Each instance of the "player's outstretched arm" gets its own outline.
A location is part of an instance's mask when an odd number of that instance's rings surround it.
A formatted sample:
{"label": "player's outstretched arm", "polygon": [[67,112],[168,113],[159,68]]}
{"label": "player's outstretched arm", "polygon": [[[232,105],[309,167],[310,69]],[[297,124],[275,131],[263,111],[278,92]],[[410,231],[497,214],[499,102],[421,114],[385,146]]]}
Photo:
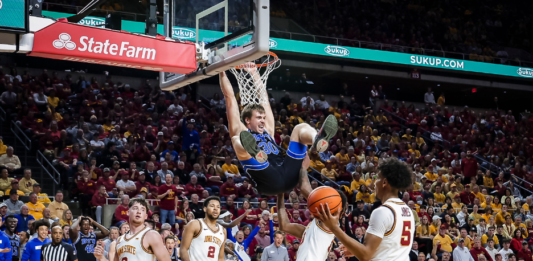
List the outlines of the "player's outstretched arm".
{"label": "player's outstretched arm", "polygon": [[228,126],[231,138],[237,135],[242,131],[246,130],[246,128],[240,119],[239,105],[237,102],[233,89],[229,80],[227,77],[226,72],[220,72],[219,76],[221,88],[226,102],[226,111],[228,122]]}
{"label": "player's outstretched arm", "polygon": [[[146,240],[145,242],[148,242],[149,249],[153,252],[156,257],[157,261],[171,261],[171,259],[166,247],[161,239],[161,236],[156,231],[152,230],[147,232],[146,231],[145,238],[142,240]],[[143,242],[142,242],[143,245],[145,243]]]}
{"label": "player's outstretched arm", "polygon": [[217,220],[217,223],[224,227],[225,228],[232,228],[237,225],[240,224],[241,220],[245,218],[252,210],[251,209],[247,209],[243,214],[234,220],[230,223],[226,223],[222,220]]}
{"label": "player's outstretched arm", "polygon": [[361,261],[365,261],[369,260],[374,256],[375,252],[380,244],[383,239],[379,237],[370,233],[366,233],[365,238],[364,244],[359,243],[358,241],[348,236],[339,226],[339,216],[341,212],[342,212],[340,206],[337,212],[333,216],[331,213],[329,207],[326,202],[325,208],[322,203],[318,209],[317,207],[318,214],[317,218],[327,226],[341,242],[345,245],[348,250],[352,253]]}
{"label": "player's outstretched arm", "polygon": [[193,237],[199,233],[200,233],[200,226],[199,221],[197,222],[191,222],[187,224],[184,228],[181,244],[180,249],[180,256],[182,261],[191,261],[189,255],[188,251],[190,247]]}
{"label": "player's outstretched arm", "polygon": [[285,208],[284,195],[283,193],[277,195],[277,208],[278,212],[279,228],[280,230],[288,233],[298,238],[302,238],[303,234],[305,230],[305,226],[299,224],[291,223],[289,219]]}
{"label": "player's outstretched arm", "polygon": [[307,201],[309,195],[312,190],[312,188],[309,181],[307,169],[309,168],[310,163],[310,159],[307,153],[302,162],[302,166],[300,170],[300,175],[299,179],[300,189],[301,192],[304,196]]}

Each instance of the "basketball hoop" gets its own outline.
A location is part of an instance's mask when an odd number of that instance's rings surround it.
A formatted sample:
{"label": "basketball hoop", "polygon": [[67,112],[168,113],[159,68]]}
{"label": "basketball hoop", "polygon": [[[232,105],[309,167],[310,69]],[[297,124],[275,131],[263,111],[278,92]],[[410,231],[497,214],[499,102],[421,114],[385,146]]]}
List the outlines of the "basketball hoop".
{"label": "basketball hoop", "polygon": [[255,61],[255,66],[258,68],[252,72],[247,69],[253,66],[249,62],[230,69],[235,76],[238,82],[240,93],[241,105],[254,104],[269,104],[268,96],[266,93],[266,83],[270,73],[281,65],[281,61],[276,54],[272,52],[268,52],[266,55]]}

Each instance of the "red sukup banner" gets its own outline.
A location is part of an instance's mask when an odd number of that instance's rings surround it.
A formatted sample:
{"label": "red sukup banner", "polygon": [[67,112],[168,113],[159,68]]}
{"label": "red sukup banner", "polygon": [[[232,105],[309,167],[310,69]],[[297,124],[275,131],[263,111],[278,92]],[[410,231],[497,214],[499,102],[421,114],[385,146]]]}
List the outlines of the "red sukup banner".
{"label": "red sukup banner", "polygon": [[189,42],[183,43],[124,32],[64,22],[57,22],[39,31],[35,32],[33,50],[27,55],[47,58],[131,68],[156,71],[162,71],[183,74],[187,74],[197,69],[195,44]]}

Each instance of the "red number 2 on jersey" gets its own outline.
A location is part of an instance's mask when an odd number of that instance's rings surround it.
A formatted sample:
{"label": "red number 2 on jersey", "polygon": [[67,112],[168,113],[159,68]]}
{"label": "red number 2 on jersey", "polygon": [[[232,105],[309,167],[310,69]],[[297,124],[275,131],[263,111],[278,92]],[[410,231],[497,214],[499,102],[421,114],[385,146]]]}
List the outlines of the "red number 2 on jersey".
{"label": "red number 2 on jersey", "polygon": [[208,249],[207,257],[210,258],[214,258],[215,248],[214,246],[210,246]]}
{"label": "red number 2 on jersey", "polygon": [[411,221],[404,221],[403,224],[402,234],[400,243],[401,243],[402,246],[410,246],[411,240],[411,230],[412,226]]}

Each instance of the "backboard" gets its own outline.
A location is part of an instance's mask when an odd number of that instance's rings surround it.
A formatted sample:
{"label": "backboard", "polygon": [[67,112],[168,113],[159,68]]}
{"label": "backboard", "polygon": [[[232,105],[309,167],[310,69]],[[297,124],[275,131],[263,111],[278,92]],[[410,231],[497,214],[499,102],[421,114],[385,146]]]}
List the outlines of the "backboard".
{"label": "backboard", "polygon": [[17,33],[24,33],[28,32],[28,1],[24,0],[0,0],[0,31],[10,32]]}
{"label": "backboard", "polygon": [[270,9],[269,0],[165,0],[164,23],[166,36],[185,41],[190,41],[196,43],[198,69],[194,72],[186,75],[171,73],[160,73],[160,85],[163,90],[173,90],[215,75],[230,68],[259,58],[267,53],[269,49]]}

